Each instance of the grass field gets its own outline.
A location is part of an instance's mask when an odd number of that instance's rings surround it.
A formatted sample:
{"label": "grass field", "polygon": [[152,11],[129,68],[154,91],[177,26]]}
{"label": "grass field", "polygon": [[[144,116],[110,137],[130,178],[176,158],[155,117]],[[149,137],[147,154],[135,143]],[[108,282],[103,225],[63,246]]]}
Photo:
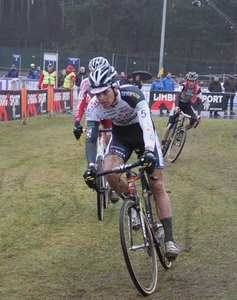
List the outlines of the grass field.
{"label": "grass field", "polygon": [[[11,300],[106,299],[143,299],[133,284],[125,265],[119,240],[118,219],[121,201],[115,205],[110,205],[105,212],[105,218],[103,222],[97,220],[96,199],[95,193],[88,189],[81,177],[87,166],[84,145],[79,146],[72,133],[73,115],[35,116],[27,120],[27,125],[22,125],[21,121],[4,122],[0,123],[0,245],[0,300]],[[170,270],[165,272],[159,264],[159,280],[156,292],[147,299],[180,299],[185,300],[200,299],[237,300],[237,184],[237,120],[226,119],[222,120],[204,119],[201,125],[188,132],[187,142],[180,157],[174,164],[166,162],[165,173],[166,189],[169,193],[173,209],[173,218],[174,236],[181,252],[179,257]],[[166,123],[167,118],[153,117],[160,135]]]}

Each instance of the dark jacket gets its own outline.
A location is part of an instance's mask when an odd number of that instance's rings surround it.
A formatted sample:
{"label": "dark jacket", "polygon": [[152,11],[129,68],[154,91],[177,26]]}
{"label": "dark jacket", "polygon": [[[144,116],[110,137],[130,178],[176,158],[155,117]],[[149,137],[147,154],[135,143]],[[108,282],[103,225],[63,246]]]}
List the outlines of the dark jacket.
{"label": "dark jacket", "polygon": [[212,92],[222,92],[222,87],[220,81],[217,81],[213,80],[210,84],[208,88],[209,91]]}
{"label": "dark jacket", "polygon": [[6,77],[13,78],[18,78],[18,72],[15,68],[11,68],[6,76]]}
{"label": "dark jacket", "polygon": [[35,68],[31,67],[28,74],[28,78],[33,79],[34,77],[33,78],[34,74]]}
{"label": "dark jacket", "polygon": [[225,92],[228,93],[235,93],[237,90],[237,81],[233,78],[229,77],[225,80],[224,84]]}
{"label": "dark jacket", "polygon": [[138,80],[138,81],[134,79],[133,81],[133,85],[137,86],[139,89],[142,89],[142,80]]}
{"label": "dark jacket", "polygon": [[63,86],[66,75],[60,74],[58,78],[58,87],[62,87]]}
{"label": "dark jacket", "polygon": [[87,78],[88,76],[85,71],[84,73],[79,72],[76,76],[76,84],[75,82],[76,86],[78,86],[79,87],[83,79]]}

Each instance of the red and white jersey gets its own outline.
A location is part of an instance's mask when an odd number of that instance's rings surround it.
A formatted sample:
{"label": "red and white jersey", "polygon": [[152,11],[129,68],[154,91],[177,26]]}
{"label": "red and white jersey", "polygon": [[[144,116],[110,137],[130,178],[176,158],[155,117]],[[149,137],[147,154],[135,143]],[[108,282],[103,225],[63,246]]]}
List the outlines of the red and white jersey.
{"label": "red and white jersey", "polygon": [[89,93],[91,90],[92,89],[89,83],[89,79],[88,77],[84,79],[83,79],[80,85],[78,99],[77,107],[75,115],[75,121],[80,121],[83,115],[85,109],[86,103],[88,103],[90,101],[90,97]]}

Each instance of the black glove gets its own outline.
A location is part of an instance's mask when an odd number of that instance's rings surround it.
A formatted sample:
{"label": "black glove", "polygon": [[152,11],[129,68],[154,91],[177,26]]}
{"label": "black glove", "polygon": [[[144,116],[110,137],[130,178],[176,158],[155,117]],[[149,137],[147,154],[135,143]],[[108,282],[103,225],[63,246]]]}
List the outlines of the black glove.
{"label": "black glove", "polygon": [[145,170],[147,174],[151,175],[153,172],[155,167],[156,161],[156,159],[153,152],[148,150],[145,150],[144,154],[139,158],[140,165],[141,165],[144,170]]}
{"label": "black glove", "polygon": [[77,140],[80,139],[82,132],[83,132],[83,128],[80,124],[80,122],[76,121],[74,125],[73,132]]}
{"label": "black glove", "polygon": [[89,188],[94,189],[96,188],[96,170],[94,166],[90,166],[87,170],[83,175],[85,181]]}

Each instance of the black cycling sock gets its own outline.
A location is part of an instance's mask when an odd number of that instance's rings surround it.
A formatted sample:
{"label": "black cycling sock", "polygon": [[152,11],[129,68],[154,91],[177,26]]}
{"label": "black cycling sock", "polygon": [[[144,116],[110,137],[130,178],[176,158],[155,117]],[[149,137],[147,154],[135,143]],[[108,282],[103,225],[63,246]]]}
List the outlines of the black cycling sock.
{"label": "black cycling sock", "polygon": [[167,242],[169,241],[173,241],[172,226],[172,218],[170,217],[171,218],[167,218],[160,220],[163,226],[164,231],[165,235],[165,240],[163,241]]}
{"label": "black cycling sock", "polygon": [[166,141],[164,140],[162,140],[162,145],[165,145]]}

